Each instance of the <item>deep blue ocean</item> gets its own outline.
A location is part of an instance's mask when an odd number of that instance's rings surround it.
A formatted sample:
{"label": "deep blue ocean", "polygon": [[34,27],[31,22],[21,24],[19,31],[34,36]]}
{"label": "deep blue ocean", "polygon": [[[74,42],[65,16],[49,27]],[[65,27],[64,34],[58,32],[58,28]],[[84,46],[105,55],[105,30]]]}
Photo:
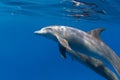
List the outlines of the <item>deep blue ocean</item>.
{"label": "deep blue ocean", "polygon": [[[75,27],[87,32],[88,31],[97,28],[105,28],[105,30],[101,35],[101,39],[115,51],[118,56],[120,56],[120,4],[120,0],[77,0],[86,2],[81,6],[77,6],[73,4],[72,0],[0,0],[0,80],[106,80],[106,79],[84,65],[76,61],[72,60],[70,56],[68,54],[66,59],[61,58],[57,43],[44,37],[39,36],[34,34],[34,31],[38,30],[44,27],[52,25],[61,25]],[[110,69],[114,71],[113,67]]]}

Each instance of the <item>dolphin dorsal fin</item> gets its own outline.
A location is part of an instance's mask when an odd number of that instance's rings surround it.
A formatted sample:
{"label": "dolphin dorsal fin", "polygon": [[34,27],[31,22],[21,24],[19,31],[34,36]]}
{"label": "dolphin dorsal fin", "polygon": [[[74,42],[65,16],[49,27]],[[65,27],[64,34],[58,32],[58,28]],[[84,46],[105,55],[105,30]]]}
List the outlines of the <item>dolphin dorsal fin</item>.
{"label": "dolphin dorsal fin", "polygon": [[92,30],[87,33],[93,36],[97,39],[100,40],[100,33],[104,31],[106,29],[104,28],[99,28]]}

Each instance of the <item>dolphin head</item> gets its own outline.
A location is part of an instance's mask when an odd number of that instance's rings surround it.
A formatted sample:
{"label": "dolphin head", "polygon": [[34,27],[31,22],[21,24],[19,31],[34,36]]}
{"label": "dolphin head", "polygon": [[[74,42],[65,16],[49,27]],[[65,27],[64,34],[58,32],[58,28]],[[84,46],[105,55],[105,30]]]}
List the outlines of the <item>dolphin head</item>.
{"label": "dolphin head", "polygon": [[58,36],[62,36],[61,35],[63,32],[63,27],[61,26],[49,26],[45,27],[41,29],[34,32],[35,34],[44,36],[51,39],[56,41],[57,40],[56,35]]}

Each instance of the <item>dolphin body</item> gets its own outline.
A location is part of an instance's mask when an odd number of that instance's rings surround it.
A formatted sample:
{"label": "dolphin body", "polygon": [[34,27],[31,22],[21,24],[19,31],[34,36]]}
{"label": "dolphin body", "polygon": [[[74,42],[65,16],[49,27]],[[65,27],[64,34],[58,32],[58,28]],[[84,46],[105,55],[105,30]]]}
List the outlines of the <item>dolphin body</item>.
{"label": "dolphin body", "polygon": [[[87,33],[81,30],[75,28],[64,26],[49,26],[44,28],[43,28],[40,30],[34,32],[37,34],[43,35],[45,36],[58,42],[59,42],[59,48],[61,53],[64,59],[65,57],[66,59],[66,55],[65,52],[67,51],[73,56],[77,59],[81,60],[85,63],[90,67],[95,70],[96,69],[96,72],[101,73],[99,74],[103,75],[99,70],[98,66],[96,67],[95,64],[102,63],[99,66],[102,65],[104,65],[99,69],[104,68],[106,68],[104,64],[101,61],[105,62],[105,60],[109,62],[111,64],[112,64],[116,71],[120,74],[120,60],[118,56],[116,55],[114,51],[110,49],[107,45],[102,42],[99,37],[100,33],[104,30],[103,28],[99,28],[94,30],[92,30],[88,32]],[[86,59],[82,58],[80,59],[80,55],[81,56],[83,55],[88,57]],[[94,61],[92,62],[92,61],[90,63],[89,59]],[[92,67],[88,64],[89,62],[91,65],[94,67]],[[89,61],[88,62],[88,63],[87,62],[83,60],[87,60]],[[110,80],[115,80],[116,79],[112,79]],[[107,74],[105,70],[104,73],[106,73]],[[95,61],[97,61],[96,63]],[[107,79],[109,80],[111,79]],[[104,76],[105,78],[105,75]]]}

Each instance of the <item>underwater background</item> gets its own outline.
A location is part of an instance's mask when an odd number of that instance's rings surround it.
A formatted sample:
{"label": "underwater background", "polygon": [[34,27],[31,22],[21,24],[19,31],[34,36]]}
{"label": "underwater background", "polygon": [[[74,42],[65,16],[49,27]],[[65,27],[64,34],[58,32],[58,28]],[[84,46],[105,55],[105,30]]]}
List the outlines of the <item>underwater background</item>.
{"label": "underwater background", "polygon": [[[61,58],[57,43],[53,41],[43,37],[34,35],[34,31],[35,31],[44,27],[52,25],[62,25],[74,27],[82,30],[87,32],[88,31],[97,28],[103,28],[107,29],[101,34],[101,39],[115,51],[118,56],[120,56],[120,41],[120,1],[118,0],[77,0],[80,1],[84,1],[84,5],[77,5],[73,4],[72,0],[0,0],[0,54],[0,80],[107,80],[89,68],[78,62],[71,59],[71,58],[68,54],[66,59],[65,60]],[[113,71],[115,70],[114,69],[110,67]]]}

